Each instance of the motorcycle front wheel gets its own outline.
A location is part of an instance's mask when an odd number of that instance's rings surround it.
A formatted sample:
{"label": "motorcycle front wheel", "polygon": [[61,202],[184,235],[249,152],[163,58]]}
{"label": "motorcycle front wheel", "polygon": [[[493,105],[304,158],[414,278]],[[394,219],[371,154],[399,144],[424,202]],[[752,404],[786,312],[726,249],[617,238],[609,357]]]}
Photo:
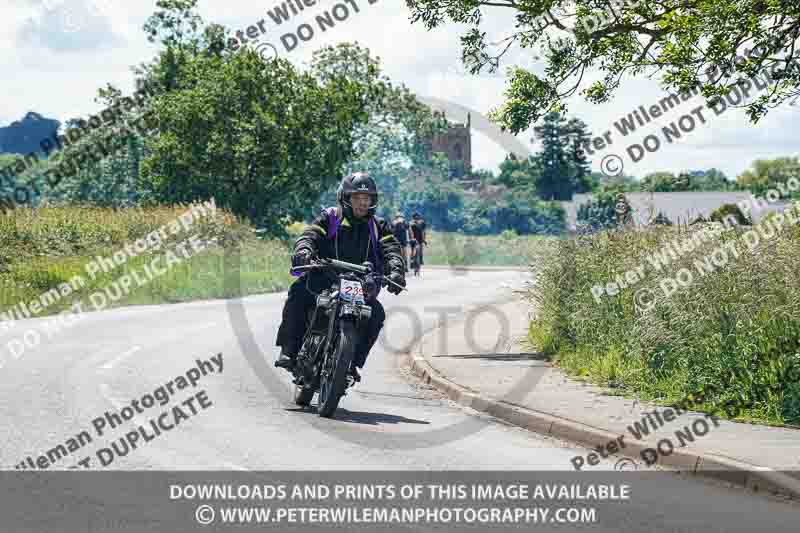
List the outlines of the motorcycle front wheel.
{"label": "motorcycle front wheel", "polygon": [[295,404],[299,406],[306,406],[310,405],[313,398],[315,392],[313,388],[308,388],[305,386],[301,386],[297,385],[295,390],[294,399]]}
{"label": "motorcycle front wheel", "polygon": [[331,418],[336,410],[341,397],[344,393],[347,385],[347,375],[354,353],[356,342],[356,333],[354,325],[349,322],[345,321],[340,324],[340,332],[334,352],[330,356],[327,371],[320,385],[318,411],[319,417]]}

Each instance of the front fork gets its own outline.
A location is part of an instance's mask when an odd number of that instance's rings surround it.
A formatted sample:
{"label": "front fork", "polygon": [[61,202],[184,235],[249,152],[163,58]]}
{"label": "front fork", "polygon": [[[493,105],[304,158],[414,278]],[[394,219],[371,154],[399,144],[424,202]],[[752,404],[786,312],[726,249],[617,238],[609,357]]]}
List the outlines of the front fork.
{"label": "front fork", "polygon": [[[361,331],[362,321],[366,321],[370,318],[372,310],[370,306],[338,301],[334,307],[329,327],[325,349],[325,356],[320,374],[320,380],[325,379],[332,374],[336,363],[333,359],[337,354],[336,346],[339,340],[340,330],[342,321],[350,322],[354,331]],[[352,378],[348,376],[348,387],[354,386],[354,382]]]}

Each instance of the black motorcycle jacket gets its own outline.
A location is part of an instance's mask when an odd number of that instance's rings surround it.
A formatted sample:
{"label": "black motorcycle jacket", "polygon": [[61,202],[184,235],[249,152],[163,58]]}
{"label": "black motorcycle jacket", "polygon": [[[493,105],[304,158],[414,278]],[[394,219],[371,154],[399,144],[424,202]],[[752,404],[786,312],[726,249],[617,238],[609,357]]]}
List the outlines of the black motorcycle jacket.
{"label": "black motorcycle jacket", "polygon": [[[370,228],[367,217],[361,220],[342,218],[333,238],[330,237],[329,217],[324,211],[309,224],[295,243],[294,255],[306,250],[321,258],[329,258],[359,264],[369,261],[375,263],[370,235]],[[404,276],[404,262],[400,245],[393,234],[390,225],[380,217],[373,217],[376,232],[375,241],[378,245],[378,254],[383,267],[383,275],[398,273]]]}

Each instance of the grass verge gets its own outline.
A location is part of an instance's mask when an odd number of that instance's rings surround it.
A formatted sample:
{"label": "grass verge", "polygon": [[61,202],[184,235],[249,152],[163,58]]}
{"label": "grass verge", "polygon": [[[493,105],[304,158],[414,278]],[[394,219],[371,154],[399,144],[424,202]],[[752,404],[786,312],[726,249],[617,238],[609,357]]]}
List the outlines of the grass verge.
{"label": "grass verge", "polygon": [[[796,380],[800,363],[800,273],[795,266],[800,249],[800,227],[785,221],[778,231],[766,220],[755,227],[732,228],[702,242],[698,227],[659,227],[642,230],[616,230],[551,242],[536,283],[527,294],[537,313],[529,333],[530,342],[552,357],[568,373],[627,395],[672,405],[701,392],[706,400],[695,407],[697,411],[724,413],[720,406],[735,405],[739,408],[728,416],[737,420],[773,424],[800,424],[800,384]],[[617,276],[641,267],[643,278],[614,294],[595,297],[591,289],[614,281]],[[662,287],[677,289],[667,298]],[[759,242],[751,247],[756,235]]]}
{"label": "grass verge", "polygon": [[[162,261],[160,268],[165,272],[115,300],[108,298],[109,307],[139,304],[158,304],[203,299],[224,298],[283,290],[293,281],[288,273],[289,249],[287,243],[257,239],[251,228],[229,213],[219,209],[206,216],[199,216],[175,233],[166,230],[159,246],[156,239],[149,239],[147,249],[141,253],[133,247],[134,242],[174,223],[190,206],[179,206],[153,208],[107,209],[92,207],[19,208],[0,215],[0,312],[5,312],[20,302],[41,302],[41,295],[49,292],[53,295],[35,316],[48,316],[69,308],[76,300],[88,305],[90,294],[111,288],[121,277],[136,272],[141,275],[157,256],[165,257],[168,250],[183,260],[165,267]],[[225,287],[225,250],[235,246],[240,247],[241,255],[239,287]],[[94,262],[99,265],[100,258],[111,258],[127,245],[135,251],[123,261],[100,270],[87,266]],[[192,235],[208,246],[202,251],[181,256],[177,249]]]}
{"label": "grass verge", "polygon": [[425,249],[425,263],[429,265],[454,266],[527,266],[538,259],[547,243],[557,240],[557,237],[532,235],[519,236],[512,232],[505,232],[501,235],[485,236],[468,236],[460,233],[438,232],[428,231],[428,238],[429,245]]}

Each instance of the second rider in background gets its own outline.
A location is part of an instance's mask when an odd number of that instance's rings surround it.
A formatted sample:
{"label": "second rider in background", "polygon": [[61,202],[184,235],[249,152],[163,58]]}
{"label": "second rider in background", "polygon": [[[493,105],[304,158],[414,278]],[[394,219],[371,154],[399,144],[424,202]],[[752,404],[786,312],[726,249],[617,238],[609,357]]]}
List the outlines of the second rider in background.
{"label": "second rider in background", "polygon": [[426,224],[420,213],[416,212],[413,215],[413,220],[409,227],[412,261],[412,267],[416,274],[424,263],[423,252],[423,246],[427,246],[426,235]]}
{"label": "second rider in background", "polygon": [[400,244],[405,267],[405,271],[409,271],[409,249],[410,233],[409,224],[407,223],[403,214],[398,211],[391,225],[393,234]]}

